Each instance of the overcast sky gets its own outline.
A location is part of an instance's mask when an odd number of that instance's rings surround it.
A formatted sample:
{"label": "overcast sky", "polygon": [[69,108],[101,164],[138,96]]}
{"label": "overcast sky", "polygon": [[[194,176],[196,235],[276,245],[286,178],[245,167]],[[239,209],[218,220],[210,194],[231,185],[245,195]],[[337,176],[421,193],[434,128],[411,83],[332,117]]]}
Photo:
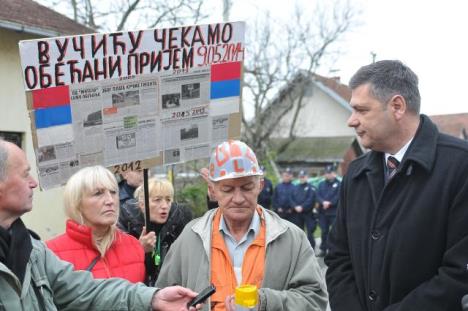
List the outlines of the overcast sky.
{"label": "overcast sky", "polygon": [[[468,20],[468,1],[459,0],[431,1],[389,0],[348,0],[352,5],[362,11],[361,19],[362,25],[347,35],[342,45],[344,54],[333,66],[319,69],[319,73],[326,76],[340,76],[343,83],[347,84],[351,76],[359,67],[372,61],[371,52],[376,53],[376,59],[400,59],[414,70],[419,77],[422,100],[422,112],[428,114],[440,114],[468,112],[468,100],[465,95],[468,85],[466,79],[468,67],[468,46],[467,42]],[[234,4],[231,11],[230,20],[244,20],[248,22],[267,9],[271,10],[272,18],[284,20],[294,8],[294,3],[300,3],[305,9],[311,9],[314,2],[319,1],[331,4],[331,0],[232,0]],[[206,0],[210,11],[208,22],[217,22],[222,20],[222,0]]]}
{"label": "overcast sky", "polygon": [[[465,95],[468,87],[466,76],[468,68],[468,46],[467,42],[468,20],[468,2],[459,0],[431,1],[385,0],[350,0],[350,3],[361,9],[362,13],[361,17],[363,24],[352,33],[347,35],[347,39],[343,44],[344,54],[331,69],[339,70],[330,74],[327,68],[323,68],[321,74],[341,76],[343,82],[347,84],[351,76],[360,66],[370,63],[372,59],[371,52],[376,53],[376,60],[389,59],[400,59],[415,71],[419,78],[422,101],[422,112],[428,114],[440,114],[468,112],[468,100]],[[283,16],[292,6],[293,1],[241,0],[234,0],[234,5],[231,16],[233,20],[244,19],[248,11],[244,7],[259,8],[270,7],[276,16]],[[305,6],[312,1],[303,1]]]}

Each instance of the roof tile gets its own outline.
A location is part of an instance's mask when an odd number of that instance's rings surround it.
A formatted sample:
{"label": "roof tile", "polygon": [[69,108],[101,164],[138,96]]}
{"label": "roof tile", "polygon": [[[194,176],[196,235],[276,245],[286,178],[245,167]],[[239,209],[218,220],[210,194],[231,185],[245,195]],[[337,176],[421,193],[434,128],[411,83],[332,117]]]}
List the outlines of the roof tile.
{"label": "roof tile", "polygon": [[435,123],[441,132],[460,138],[467,139],[463,136],[468,134],[468,113],[461,113],[457,114],[453,114],[435,115],[429,116],[431,120]]}

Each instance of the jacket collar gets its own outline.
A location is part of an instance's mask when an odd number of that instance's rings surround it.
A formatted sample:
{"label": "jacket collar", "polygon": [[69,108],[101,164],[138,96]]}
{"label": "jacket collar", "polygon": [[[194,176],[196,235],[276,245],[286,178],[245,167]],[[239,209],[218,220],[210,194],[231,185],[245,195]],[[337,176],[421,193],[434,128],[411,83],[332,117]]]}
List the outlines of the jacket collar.
{"label": "jacket collar", "polygon": [[81,243],[92,249],[96,248],[95,247],[93,243],[92,230],[91,228],[85,225],[78,224],[78,223],[70,219],[69,218],[66,222],[66,232],[72,239]]}
{"label": "jacket collar", "polygon": [[[199,235],[202,240],[205,251],[208,254],[210,254],[211,241],[211,232],[213,220],[215,214],[218,208],[208,211],[193,224],[191,228],[195,233]],[[265,240],[267,245],[272,241],[282,234],[288,229],[287,225],[283,222],[279,216],[275,213],[262,207],[260,207],[262,210],[262,217],[265,221],[266,231],[266,235]]]}
{"label": "jacket collar", "polygon": [[4,274],[13,280],[9,282],[13,288],[22,299],[24,299],[28,293],[30,284],[31,282],[32,266],[35,266],[39,260],[39,256],[41,256],[44,251],[42,242],[39,242],[39,236],[35,233],[30,237],[33,248],[29,257],[24,279],[22,284],[16,275],[4,264],[0,262],[0,275]]}
{"label": "jacket collar", "polygon": [[[429,172],[432,170],[435,161],[436,147],[439,135],[438,129],[426,115],[420,115],[420,123],[416,134],[403,159],[399,170],[405,170],[412,162],[418,164],[425,170]],[[359,162],[357,170],[351,177],[356,178],[365,172],[383,169],[382,161],[383,157],[383,152],[371,151],[366,156],[363,161]]]}

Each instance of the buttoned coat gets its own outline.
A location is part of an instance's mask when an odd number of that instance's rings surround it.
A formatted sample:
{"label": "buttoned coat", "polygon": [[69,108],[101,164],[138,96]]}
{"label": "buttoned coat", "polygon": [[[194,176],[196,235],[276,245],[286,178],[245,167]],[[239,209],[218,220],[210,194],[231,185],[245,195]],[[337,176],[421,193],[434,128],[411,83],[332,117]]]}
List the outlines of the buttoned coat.
{"label": "buttoned coat", "polygon": [[459,139],[439,133],[436,127],[427,116],[422,115],[418,130],[393,178],[385,185],[383,153],[372,151],[352,162],[341,186],[337,219],[329,240],[330,251],[325,260],[328,266],[327,279],[332,311],[397,311],[461,311],[461,297],[468,292],[468,143]]}

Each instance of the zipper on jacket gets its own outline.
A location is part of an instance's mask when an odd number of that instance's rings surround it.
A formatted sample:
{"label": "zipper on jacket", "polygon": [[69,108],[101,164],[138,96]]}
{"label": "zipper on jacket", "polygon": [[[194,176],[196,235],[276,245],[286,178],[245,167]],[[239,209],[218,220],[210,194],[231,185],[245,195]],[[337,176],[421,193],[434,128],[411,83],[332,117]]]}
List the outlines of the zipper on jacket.
{"label": "zipper on jacket", "polygon": [[110,273],[108,262],[106,258],[104,258],[106,257],[102,258],[104,265],[105,270],[107,274],[107,278],[111,278],[112,277],[111,275],[111,271]]}

